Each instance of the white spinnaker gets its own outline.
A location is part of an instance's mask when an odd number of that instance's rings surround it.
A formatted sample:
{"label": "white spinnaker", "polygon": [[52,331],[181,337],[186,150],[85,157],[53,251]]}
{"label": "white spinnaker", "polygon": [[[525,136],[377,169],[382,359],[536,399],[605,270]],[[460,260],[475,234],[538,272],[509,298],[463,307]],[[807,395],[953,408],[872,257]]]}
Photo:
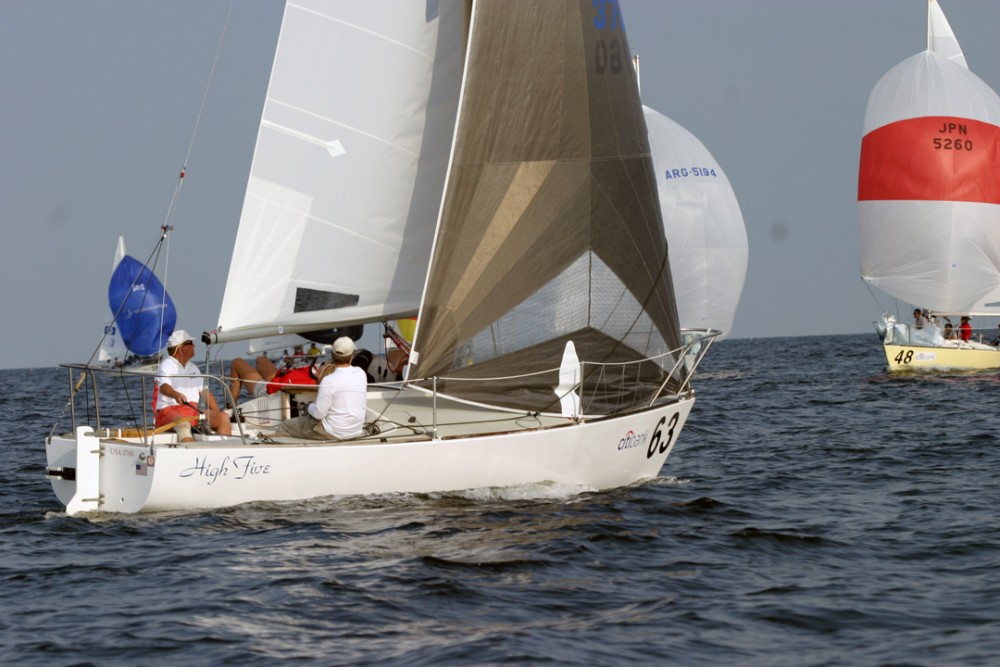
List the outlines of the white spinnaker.
{"label": "white spinnaker", "polygon": [[997,95],[990,87],[971,71],[932,52],[924,51],[905,60],[891,69],[880,79],[871,92],[866,110],[863,129],[864,136],[878,128],[897,121],[926,116],[947,116],[964,117],[1000,125],[1000,108],[997,104]]}
{"label": "white spinnaker", "polygon": [[723,170],[705,146],[685,128],[651,108],[643,106],[657,182],[658,193],[668,245],[670,265],[681,328],[717,329],[723,332],[723,337],[730,332],[745,280],[748,261],[748,243],[744,221],[734,191]]}
{"label": "white spinnaker", "polygon": [[418,308],[448,159],[461,78],[466,27],[464,3],[455,1],[394,3],[390,12],[382,3],[293,0],[286,6],[216,335],[219,341],[245,339],[415,314]]}
{"label": "white spinnaker", "polygon": [[[895,297],[923,308],[952,313],[987,314],[998,312],[1000,304],[1000,207],[995,203],[953,200],[947,196],[933,198],[914,195],[910,197],[859,200],[861,272],[865,281]],[[932,0],[928,12],[928,49],[897,64],[878,81],[869,98],[862,132],[865,137],[890,124],[939,117],[960,123],[966,119],[1000,126],[1000,97],[967,67],[962,51],[939,5]],[[1000,166],[995,158],[983,161],[980,177],[990,179]],[[975,150],[988,153],[980,140]],[[910,150],[901,143],[900,151]],[[862,186],[867,177],[862,171]]]}
{"label": "white spinnaker", "polygon": [[1000,208],[994,204],[942,201],[860,201],[862,274],[866,282],[902,301],[937,312],[959,314],[992,314],[1000,311]]}

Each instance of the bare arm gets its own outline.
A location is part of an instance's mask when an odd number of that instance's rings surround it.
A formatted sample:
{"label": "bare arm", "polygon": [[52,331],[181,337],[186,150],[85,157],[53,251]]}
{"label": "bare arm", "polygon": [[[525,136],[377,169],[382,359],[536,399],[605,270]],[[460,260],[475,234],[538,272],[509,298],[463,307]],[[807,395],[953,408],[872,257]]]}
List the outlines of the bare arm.
{"label": "bare arm", "polygon": [[167,397],[172,399],[179,404],[184,404],[188,402],[187,397],[181,392],[174,389],[169,383],[162,383],[159,388],[160,393]]}

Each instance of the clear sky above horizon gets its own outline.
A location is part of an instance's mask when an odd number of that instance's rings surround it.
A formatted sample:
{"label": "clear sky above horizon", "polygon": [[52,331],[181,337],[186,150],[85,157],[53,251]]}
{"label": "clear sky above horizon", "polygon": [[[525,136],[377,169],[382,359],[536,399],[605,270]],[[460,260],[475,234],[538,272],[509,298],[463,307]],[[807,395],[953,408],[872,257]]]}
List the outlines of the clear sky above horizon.
{"label": "clear sky above horizon", "polygon": [[[133,0],[0,0],[1,91],[0,198],[5,242],[0,245],[0,368],[43,367],[90,358],[108,313],[106,292],[117,236],[123,233],[130,253],[143,260],[156,243],[190,146],[187,177],[173,213],[166,281],[179,312],[178,326],[195,333],[212,328],[218,315],[283,6],[281,0],[236,0],[193,144],[192,137],[230,0],[137,1]],[[872,322],[891,301],[878,302],[860,280],[857,241],[856,182],[862,120],[871,86],[892,66],[926,47],[926,0],[621,0],[631,47],[640,54],[643,101],[693,132],[717,158],[735,189],[746,221],[750,252],[748,276],[731,338],[872,332]],[[974,73],[1000,91],[1000,3],[995,0],[940,0]],[[224,357],[244,355],[246,347],[229,345]]]}

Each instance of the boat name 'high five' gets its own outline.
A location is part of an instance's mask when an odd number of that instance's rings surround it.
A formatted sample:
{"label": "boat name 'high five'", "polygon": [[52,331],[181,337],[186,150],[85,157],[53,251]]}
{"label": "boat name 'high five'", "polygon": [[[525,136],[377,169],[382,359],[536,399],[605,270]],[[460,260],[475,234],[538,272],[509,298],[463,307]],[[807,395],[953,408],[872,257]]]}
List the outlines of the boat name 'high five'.
{"label": "boat name 'high five'", "polygon": [[229,476],[230,472],[234,472],[233,480],[241,480],[251,476],[270,474],[270,464],[260,464],[254,461],[255,457],[250,455],[231,458],[227,456],[218,464],[209,463],[208,457],[204,459],[196,458],[196,465],[181,472],[179,476],[184,478],[194,476],[208,478],[208,485],[212,485],[221,477]]}

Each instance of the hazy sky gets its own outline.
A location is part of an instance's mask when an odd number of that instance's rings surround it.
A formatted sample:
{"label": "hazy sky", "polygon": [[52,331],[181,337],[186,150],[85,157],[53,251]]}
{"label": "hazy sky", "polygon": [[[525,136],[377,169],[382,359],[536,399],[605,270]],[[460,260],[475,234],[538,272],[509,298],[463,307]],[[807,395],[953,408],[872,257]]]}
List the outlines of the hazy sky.
{"label": "hazy sky", "polygon": [[[108,313],[106,291],[117,235],[123,232],[130,253],[143,261],[157,240],[186,157],[230,0],[0,0],[0,119],[0,202],[5,240],[0,246],[0,368],[39,367],[89,359]],[[866,333],[882,310],[859,277],[856,184],[861,125],[869,91],[887,69],[926,47],[926,0],[621,0],[631,46],[640,54],[643,101],[692,131],[718,159],[734,187],[747,223],[750,253],[747,281],[731,337]],[[283,4],[277,0],[236,0],[189,161],[187,176],[172,218],[167,284],[179,312],[178,325],[196,334],[216,325]],[[1000,3],[996,0],[941,0],[973,71],[1000,91]],[[222,356],[241,356],[246,347],[231,344]]]}

